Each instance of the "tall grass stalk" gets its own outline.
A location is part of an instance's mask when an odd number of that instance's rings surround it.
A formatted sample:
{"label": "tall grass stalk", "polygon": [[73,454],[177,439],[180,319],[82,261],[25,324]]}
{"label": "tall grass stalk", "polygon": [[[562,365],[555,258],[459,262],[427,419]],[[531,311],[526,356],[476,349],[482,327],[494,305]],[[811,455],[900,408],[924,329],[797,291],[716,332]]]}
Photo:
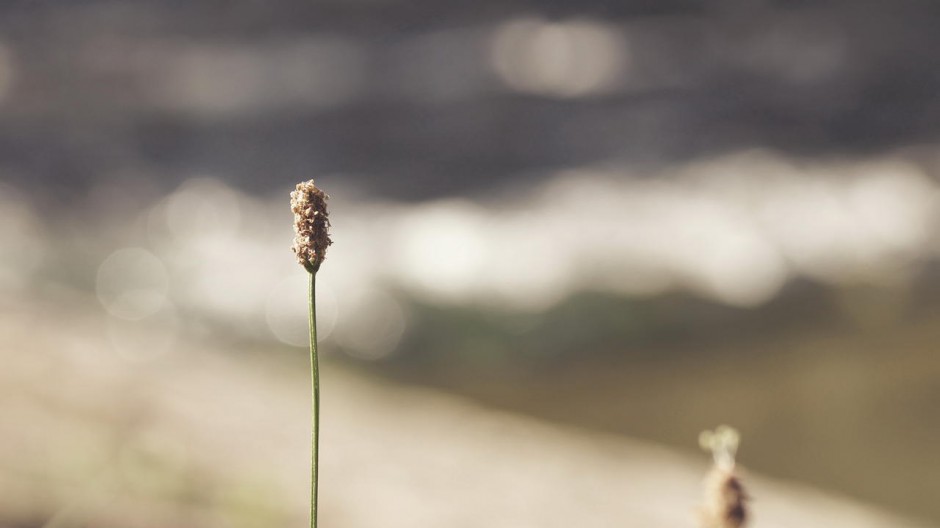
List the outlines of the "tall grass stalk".
{"label": "tall grass stalk", "polygon": [[320,414],[319,373],[316,319],[316,274],[325,257],[327,247],[332,243],[328,231],[330,225],[326,205],[327,195],[315,186],[313,179],[299,184],[291,194],[291,208],[294,215],[294,223],[295,237],[292,249],[299,262],[309,273],[309,294],[308,299],[311,367],[312,397],[311,483],[310,524],[311,528],[317,528],[318,499],[319,434]]}
{"label": "tall grass stalk", "polygon": [[316,311],[315,297],[316,293],[316,273],[309,273],[309,316],[310,350],[312,390],[312,439],[311,462],[311,493],[310,522],[311,528],[317,528],[318,480],[318,462],[320,402],[318,353],[317,346]]}

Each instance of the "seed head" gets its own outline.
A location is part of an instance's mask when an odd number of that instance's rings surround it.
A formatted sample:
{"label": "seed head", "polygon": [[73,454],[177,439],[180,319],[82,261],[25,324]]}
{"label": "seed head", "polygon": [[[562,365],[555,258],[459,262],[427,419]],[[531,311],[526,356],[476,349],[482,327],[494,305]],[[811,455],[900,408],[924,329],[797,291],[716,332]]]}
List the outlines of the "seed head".
{"label": "seed head", "polygon": [[705,501],[701,509],[701,523],[703,528],[740,528],[745,526],[749,516],[746,504],[749,497],[735,471],[735,456],[739,440],[737,431],[727,426],[720,426],[714,432],[706,431],[699,436],[702,448],[712,452],[714,459],[714,466],[705,480]]}
{"label": "seed head", "polygon": [[295,236],[292,249],[297,258],[299,263],[311,273],[315,273],[324,259],[327,247],[332,243],[328,231],[330,226],[326,204],[328,197],[324,192],[316,187],[313,180],[298,183],[291,195],[291,209],[294,214],[294,226]]}
{"label": "seed head", "polygon": [[705,501],[701,509],[701,519],[703,528],[739,528],[744,527],[749,517],[746,503],[749,498],[740,480],[734,472],[715,466],[708,475],[705,482]]}

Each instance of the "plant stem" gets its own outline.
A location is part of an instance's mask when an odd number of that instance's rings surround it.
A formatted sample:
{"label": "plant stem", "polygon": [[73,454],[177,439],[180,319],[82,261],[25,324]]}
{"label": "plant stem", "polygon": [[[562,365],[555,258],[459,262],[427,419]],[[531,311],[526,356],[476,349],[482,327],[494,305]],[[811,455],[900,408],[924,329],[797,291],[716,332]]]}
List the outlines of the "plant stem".
{"label": "plant stem", "polygon": [[309,320],[312,390],[312,445],[311,468],[311,503],[310,524],[311,528],[317,528],[318,471],[319,413],[320,408],[319,385],[319,374],[317,344],[315,294],[315,272],[310,272],[309,277]]}

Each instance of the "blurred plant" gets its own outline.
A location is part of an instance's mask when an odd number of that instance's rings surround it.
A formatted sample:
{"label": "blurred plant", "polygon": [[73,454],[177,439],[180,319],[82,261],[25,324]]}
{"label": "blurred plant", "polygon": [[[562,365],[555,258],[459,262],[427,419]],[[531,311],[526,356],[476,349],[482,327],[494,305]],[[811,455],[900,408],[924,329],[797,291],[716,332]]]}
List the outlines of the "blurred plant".
{"label": "blurred plant", "polygon": [[714,460],[714,465],[705,482],[705,502],[701,510],[701,522],[703,528],[740,528],[746,525],[749,515],[745,504],[749,498],[739,478],[735,473],[735,457],[740,438],[739,433],[731,427],[723,425],[712,431],[704,431],[700,434],[699,441],[701,448],[712,453]]}
{"label": "blurred plant", "polygon": [[332,243],[328,231],[330,225],[326,205],[327,195],[316,187],[313,180],[298,183],[291,195],[291,208],[294,215],[294,225],[295,235],[293,249],[299,263],[309,272],[309,295],[308,299],[312,389],[312,424],[311,485],[311,507],[310,522],[311,528],[317,527],[318,467],[319,415],[319,377],[316,324],[315,285],[316,274],[325,256],[327,247]]}

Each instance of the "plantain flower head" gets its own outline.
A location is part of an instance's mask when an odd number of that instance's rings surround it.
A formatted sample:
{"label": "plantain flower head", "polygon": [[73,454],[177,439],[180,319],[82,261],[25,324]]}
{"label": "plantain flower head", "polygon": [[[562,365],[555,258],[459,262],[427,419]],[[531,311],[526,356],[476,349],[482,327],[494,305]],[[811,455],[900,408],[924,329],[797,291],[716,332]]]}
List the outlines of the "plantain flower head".
{"label": "plantain flower head", "polygon": [[315,185],[313,180],[298,183],[291,195],[291,209],[294,215],[294,226],[295,236],[292,249],[300,264],[311,273],[316,273],[325,257],[327,248],[332,242],[328,232],[330,225],[326,205],[327,195]]}
{"label": "plantain flower head", "polygon": [[727,426],[720,426],[714,431],[704,431],[700,437],[700,444],[702,448],[713,453],[714,465],[705,482],[705,501],[700,511],[702,528],[740,528],[746,525],[749,516],[747,505],[748,495],[735,471],[735,457],[739,441],[739,436],[737,431]]}

